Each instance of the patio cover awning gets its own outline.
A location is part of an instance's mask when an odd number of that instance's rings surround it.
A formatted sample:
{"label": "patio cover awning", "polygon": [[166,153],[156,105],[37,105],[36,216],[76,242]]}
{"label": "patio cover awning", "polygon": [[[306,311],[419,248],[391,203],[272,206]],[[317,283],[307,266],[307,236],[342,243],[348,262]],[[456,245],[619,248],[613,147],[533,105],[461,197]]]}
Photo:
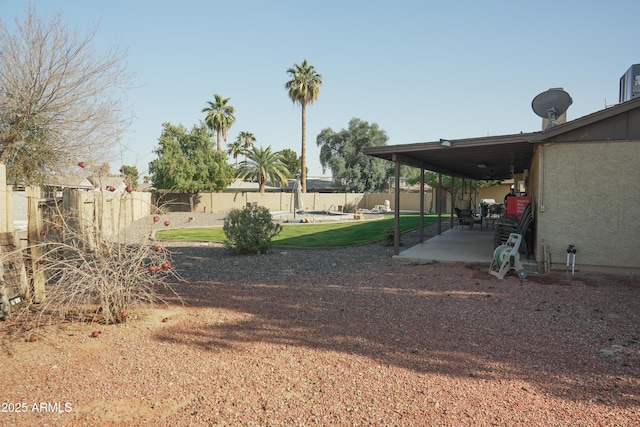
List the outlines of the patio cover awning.
{"label": "patio cover awning", "polygon": [[397,160],[399,163],[447,175],[475,180],[503,180],[513,178],[514,174],[521,173],[530,166],[536,140],[539,140],[540,132],[453,140],[444,140],[429,142],[385,146],[369,147],[363,148],[363,153],[371,156],[393,161]]}
{"label": "patio cover awning", "polygon": [[[447,175],[474,180],[504,180],[513,178],[515,174],[521,173],[530,167],[536,142],[540,139],[540,132],[454,140],[444,140],[429,142],[387,146],[367,147],[362,150],[364,154],[396,162],[394,241],[394,255],[398,255],[400,246],[399,189],[399,165],[403,164]],[[420,233],[420,240],[423,241],[423,228],[424,200],[421,198]],[[439,219],[438,234],[441,233],[442,214],[439,210]],[[453,226],[453,216],[450,220]]]}

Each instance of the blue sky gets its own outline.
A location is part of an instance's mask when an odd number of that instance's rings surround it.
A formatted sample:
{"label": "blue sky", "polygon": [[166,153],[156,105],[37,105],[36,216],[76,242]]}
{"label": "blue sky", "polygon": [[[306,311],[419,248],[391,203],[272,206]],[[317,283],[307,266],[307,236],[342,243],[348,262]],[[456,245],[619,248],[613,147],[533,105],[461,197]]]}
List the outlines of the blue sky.
{"label": "blue sky", "polygon": [[[567,116],[570,121],[617,103],[619,78],[633,63],[640,63],[640,28],[634,20],[638,10],[636,2],[615,0],[607,2],[559,1],[550,3],[515,1],[377,1],[324,0],[320,2],[277,0],[192,1],[140,1],[37,0],[30,2],[40,14],[49,15],[58,10],[69,26],[83,30],[98,25],[97,49],[118,43],[129,50],[128,69],[137,75],[138,87],[129,92],[125,103],[135,117],[118,150],[120,159],[111,166],[115,173],[121,164],[134,165],[145,175],[164,122],[192,127],[205,117],[201,111],[216,93],[230,98],[238,119],[228,133],[231,142],[241,130],[254,133],[258,146],[270,146],[276,151],[289,147],[300,154],[301,110],[289,100],[284,85],[288,78],[286,70],[306,58],[324,78],[319,98],[307,111],[307,141],[309,176],[323,175],[315,137],[327,126],[338,132],[354,117],[377,124],[388,133],[389,145],[537,131],[541,129],[541,120],[531,110],[531,101],[539,92],[562,86],[574,99]],[[0,15],[6,24],[24,13],[29,2],[0,0]]]}

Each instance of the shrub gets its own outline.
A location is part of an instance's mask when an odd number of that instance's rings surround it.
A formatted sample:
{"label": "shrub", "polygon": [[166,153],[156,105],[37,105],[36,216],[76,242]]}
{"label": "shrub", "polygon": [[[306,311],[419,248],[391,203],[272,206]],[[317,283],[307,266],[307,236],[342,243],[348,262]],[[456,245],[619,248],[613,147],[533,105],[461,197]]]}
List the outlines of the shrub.
{"label": "shrub", "polygon": [[248,207],[248,206],[242,209],[233,209],[225,219],[223,227],[227,240],[224,244],[227,249],[239,254],[262,254],[268,252],[272,245],[272,239],[279,234],[282,229],[282,225],[273,223],[271,215],[267,208],[259,206]]}
{"label": "shrub", "polygon": [[[45,211],[43,224],[37,239],[31,236],[27,246],[18,250],[25,260],[27,275],[43,284],[28,300],[26,304],[17,314],[17,320],[28,328],[47,323],[58,323],[66,321],[90,321],[104,324],[119,323],[127,320],[129,310],[140,306],[153,304],[163,301],[162,293],[167,292],[176,295],[169,282],[180,279],[171,264],[171,253],[158,245],[128,243],[120,234],[107,238],[98,225],[88,219],[84,220],[60,209],[60,203],[49,207]],[[0,262],[4,262],[10,254],[2,252]],[[124,204],[130,196],[126,194],[121,197]],[[97,197],[98,203],[103,202],[103,197]]]}
{"label": "shrub", "polygon": [[344,213],[356,213],[357,209],[357,205],[355,203],[349,202],[344,205],[343,210]]}
{"label": "shrub", "polygon": [[[393,246],[394,242],[395,232],[393,227],[388,227],[383,230],[383,244],[387,246]],[[402,244],[402,242],[399,243]]]}
{"label": "shrub", "polygon": [[69,240],[66,242],[49,240],[41,244],[43,253],[36,261],[47,278],[46,299],[39,305],[38,310],[41,314],[73,321],[84,321],[88,316],[102,323],[118,323],[126,321],[128,311],[138,306],[153,304],[163,299],[158,292],[161,288],[172,290],[167,281],[177,277],[171,262],[170,254],[166,249],[149,245],[129,244],[101,239],[92,242],[90,247],[85,239],[74,241]]}

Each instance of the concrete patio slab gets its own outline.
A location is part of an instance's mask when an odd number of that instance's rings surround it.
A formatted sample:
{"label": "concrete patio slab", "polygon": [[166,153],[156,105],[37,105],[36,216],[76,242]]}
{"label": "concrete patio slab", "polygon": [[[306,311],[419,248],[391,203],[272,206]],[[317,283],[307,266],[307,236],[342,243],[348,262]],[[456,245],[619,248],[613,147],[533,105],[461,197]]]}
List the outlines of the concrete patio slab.
{"label": "concrete patio slab", "polygon": [[[419,244],[400,252],[400,254],[393,257],[394,260],[405,262],[422,262],[429,261],[486,263],[488,267],[493,258],[494,248],[493,241],[495,232],[491,228],[482,230],[475,226],[473,230],[453,228],[446,231]],[[521,255],[521,262],[530,267],[536,265],[532,254],[528,262],[525,256]]]}

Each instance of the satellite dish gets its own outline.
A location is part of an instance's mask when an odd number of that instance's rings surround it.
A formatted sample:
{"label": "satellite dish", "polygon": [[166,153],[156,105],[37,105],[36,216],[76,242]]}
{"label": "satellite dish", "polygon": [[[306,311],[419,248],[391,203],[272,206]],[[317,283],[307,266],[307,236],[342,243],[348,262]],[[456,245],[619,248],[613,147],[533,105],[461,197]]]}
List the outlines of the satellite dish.
{"label": "satellite dish", "polygon": [[539,94],[532,100],[532,108],[536,114],[544,119],[548,119],[548,124],[546,130],[554,126],[553,122],[564,113],[572,103],[572,99],[569,94],[560,88],[553,88]]}

